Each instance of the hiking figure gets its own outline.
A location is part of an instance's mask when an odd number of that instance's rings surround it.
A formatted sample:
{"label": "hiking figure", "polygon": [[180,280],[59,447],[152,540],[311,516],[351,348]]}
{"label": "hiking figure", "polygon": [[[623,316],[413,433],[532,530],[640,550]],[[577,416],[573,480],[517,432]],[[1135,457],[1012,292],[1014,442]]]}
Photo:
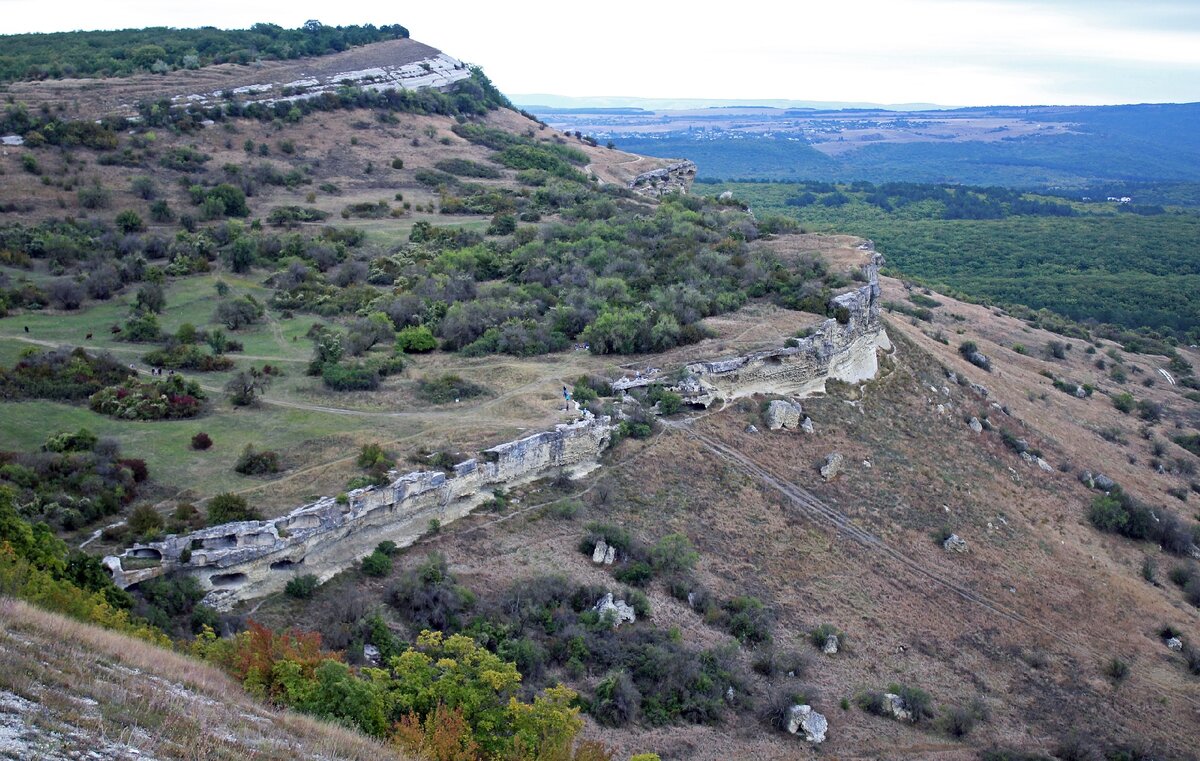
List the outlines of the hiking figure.
{"label": "hiking figure", "polygon": [[564,400],[564,411],[568,411],[569,409],[571,398],[571,393],[565,385],[564,385],[562,389]]}

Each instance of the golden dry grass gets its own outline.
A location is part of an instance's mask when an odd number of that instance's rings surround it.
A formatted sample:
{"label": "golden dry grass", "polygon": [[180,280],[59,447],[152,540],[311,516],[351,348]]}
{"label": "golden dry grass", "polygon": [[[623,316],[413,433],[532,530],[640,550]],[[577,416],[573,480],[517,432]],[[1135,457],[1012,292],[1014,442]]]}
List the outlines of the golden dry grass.
{"label": "golden dry grass", "polygon": [[[18,713],[16,739],[6,738],[0,753],[15,753],[14,758],[67,758],[92,750],[109,759],[144,754],[157,758],[207,760],[324,758],[369,761],[403,758],[388,747],[353,730],[286,711],[275,710],[258,703],[221,671],[194,658],[52,613],[11,598],[0,598],[0,699],[6,714]],[[18,707],[31,704],[36,708],[26,711]]]}

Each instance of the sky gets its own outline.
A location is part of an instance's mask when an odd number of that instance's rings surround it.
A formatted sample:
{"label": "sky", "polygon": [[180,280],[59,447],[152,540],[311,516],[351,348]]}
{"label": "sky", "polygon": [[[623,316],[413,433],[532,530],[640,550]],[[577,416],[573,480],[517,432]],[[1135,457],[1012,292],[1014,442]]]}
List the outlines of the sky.
{"label": "sky", "polygon": [[1200,0],[791,0],[722,2],[659,0],[615,0],[602,4],[571,2],[512,3],[465,0],[403,4],[370,0],[340,4],[313,0],[205,1],[186,4],[160,0],[93,1],[0,0],[0,33],[139,27],[153,25],[243,28],[261,20],[293,28],[312,18],[327,24],[400,23],[417,39],[480,67],[507,94],[548,93],[569,96],[626,96],[646,98],[768,99],[969,105],[1092,104],[1200,101]]}

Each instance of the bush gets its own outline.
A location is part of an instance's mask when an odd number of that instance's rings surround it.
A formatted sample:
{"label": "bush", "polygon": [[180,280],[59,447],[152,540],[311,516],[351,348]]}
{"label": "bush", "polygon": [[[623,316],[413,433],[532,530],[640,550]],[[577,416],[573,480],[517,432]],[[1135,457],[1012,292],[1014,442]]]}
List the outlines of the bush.
{"label": "bush", "polygon": [[408,353],[424,353],[437,349],[438,343],[431,330],[424,325],[407,326],[396,333],[396,349]]}
{"label": "bush", "polygon": [[246,475],[259,475],[275,473],[280,469],[278,452],[270,450],[256,450],[252,444],[247,444],[239,456],[234,469],[239,473]]}
{"label": "bush", "polygon": [[977,723],[987,720],[987,709],[980,701],[974,701],[968,706],[958,706],[948,709],[938,718],[937,725],[938,729],[951,737],[960,739],[967,736],[975,727]]}
{"label": "bush", "polygon": [[642,561],[635,561],[618,568],[613,574],[615,579],[622,583],[640,587],[644,585],[653,577],[654,573],[650,565]]}
{"label": "bush", "polygon": [[805,656],[795,650],[778,651],[773,648],[768,648],[761,651],[755,659],[752,665],[755,672],[767,677],[773,677],[781,675],[793,678],[803,678],[808,671],[809,663]]}
{"label": "bush", "polygon": [[228,523],[246,521],[259,521],[263,519],[259,511],[248,504],[244,497],[231,493],[221,493],[210,499],[207,505],[207,522],[210,527]]}
{"label": "bush", "polygon": [[285,594],[296,599],[308,599],[312,598],[319,584],[317,577],[313,574],[305,574],[291,578],[285,587]]}
{"label": "bush", "polygon": [[679,573],[690,571],[695,565],[699,558],[699,554],[686,536],[680,533],[673,533],[663,537],[650,549],[649,556],[650,564],[657,573]]}
{"label": "bush", "polygon": [[121,232],[127,234],[145,231],[145,223],[136,211],[127,209],[122,211],[115,216],[114,223]]}
{"label": "bush", "polygon": [[377,549],[361,561],[361,570],[365,575],[373,577],[383,577],[391,573],[392,563],[391,557]]}
{"label": "bush", "polygon": [[191,448],[195,450],[202,451],[209,449],[213,443],[211,438],[206,432],[197,432],[191,439]]}
{"label": "bush", "polygon": [[331,363],[323,366],[321,373],[323,383],[328,388],[335,391],[366,391],[378,389],[380,383],[379,371],[365,364],[339,364]]}
{"label": "bush", "polygon": [[756,598],[747,596],[738,596],[727,602],[723,607],[726,614],[724,623],[729,633],[745,645],[752,646],[770,642],[773,617],[770,612],[761,601]]}
{"label": "bush", "polygon": [[641,694],[627,672],[619,671],[603,679],[596,687],[593,701],[588,711],[601,725],[611,727],[621,727],[636,721],[640,710]]}
{"label": "bush", "polygon": [[1126,392],[1122,392],[1112,396],[1112,404],[1117,410],[1127,415],[1135,409],[1135,400],[1132,394]]}
{"label": "bush", "polygon": [[458,585],[443,556],[432,552],[420,565],[404,573],[390,593],[392,605],[417,628],[437,630],[453,630],[461,627],[461,618],[474,603],[474,596],[466,589]]}
{"label": "bush", "polygon": [[1116,657],[1112,657],[1104,666],[1104,674],[1115,683],[1119,683],[1123,681],[1128,677],[1130,669],[1129,664],[1125,661]]}
{"label": "bush", "polygon": [[417,382],[417,393],[426,401],[433,404],[445,404],[486,394],[486,388],[453,374],[445,374],[434,378],[423,378]]}
{"label": "bush", "polygon": [[161,515],[151,505],[143,504],[134,508],[127,520],[127,524],[133,535],[144,541],[158,536],[164,528],[164,523]]}

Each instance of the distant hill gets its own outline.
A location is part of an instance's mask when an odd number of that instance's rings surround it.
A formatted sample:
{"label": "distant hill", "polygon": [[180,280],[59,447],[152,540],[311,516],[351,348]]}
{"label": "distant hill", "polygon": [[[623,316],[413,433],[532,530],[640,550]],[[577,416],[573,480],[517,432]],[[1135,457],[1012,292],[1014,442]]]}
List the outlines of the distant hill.
{"label": "distant hill", "polygon": [[647,111],[623,114],[533,110],[555,127],[581,131],[602,140],[612,140],[624,149],[656,156],[685,155],[698,162],[700,179],[744,179],[954,183],[1039,188],[1076,187],[1109,182],[1200,182],[1200,104],[1146,104],[1096,107],[1068,106],[999,107],[936,110],[862,109],[705,109]]}

